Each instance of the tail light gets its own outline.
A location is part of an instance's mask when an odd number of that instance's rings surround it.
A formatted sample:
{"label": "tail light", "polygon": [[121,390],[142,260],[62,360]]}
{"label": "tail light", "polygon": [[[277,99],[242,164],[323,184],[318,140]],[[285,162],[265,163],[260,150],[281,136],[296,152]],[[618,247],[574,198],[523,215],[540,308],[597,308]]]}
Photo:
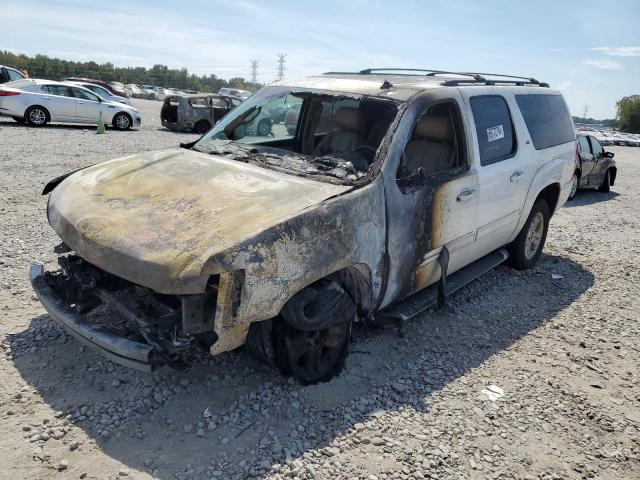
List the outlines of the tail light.
{"label": "tail light", "polygon": [[3,96],[13,96],[20,95],[21,93],[20,91],[6,90],[0,90],[0,97]]}

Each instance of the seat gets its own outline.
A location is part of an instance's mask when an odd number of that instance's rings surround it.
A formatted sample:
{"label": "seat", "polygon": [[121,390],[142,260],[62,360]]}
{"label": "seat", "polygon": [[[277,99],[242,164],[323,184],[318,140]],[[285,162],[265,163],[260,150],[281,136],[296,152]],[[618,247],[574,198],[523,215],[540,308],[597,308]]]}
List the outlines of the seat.
{"label": "seat", "polygon": [[407,145],[405,150],[406,168],[408,173],[422,166],[426,175],[442,172],[456,166],[456,150],[453,144],[453,133],[450,118],[443,116],[426,114],[418,120],[412,139]]}
{"label": "seat", "polygon": [[354,151],[359,146],[366,142],[366,137],[363,132],[365,123],[362,113],[358,108],[348,107],[342,107],[335,112],[334,119],[335,126],[333,130],[326,134],[318,144],[315,150],[315,155],[325,155],[330,153]]}

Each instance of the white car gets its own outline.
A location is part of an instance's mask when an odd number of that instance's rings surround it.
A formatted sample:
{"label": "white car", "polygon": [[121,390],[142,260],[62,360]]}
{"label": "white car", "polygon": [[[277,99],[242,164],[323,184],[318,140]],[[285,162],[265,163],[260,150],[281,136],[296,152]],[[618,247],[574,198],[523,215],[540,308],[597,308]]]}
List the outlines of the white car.
{"label": "white car", "polygon": [[640,146],[640,140],[637,135],[626,133],[622,133],[621,135],[626,141],[626,145],[629,146],[633,146],[635,147]]}
{"label": "white car", "polygon": [[163,101],[167,98],[166,97],[174,94],[174,91],[161,87],[154,87],[155,97],[158,100]]}
{"label": "white car", "polygon": [[67,83],[45,80],[25,79],[0,85],[0,115],[9,116],[19,122],[25,122],[33,126],[43,126],[50,122],[60,122],[90,124],[97,124],[101,112],[106,125],[111,125],[118,130],[127,130],[134,126],[140,125],[141,119],[139,112],[132,106],[105,100],[88,89]]}
{"label": "white car", "polygon": [[85,82],[81,82],[69,81],[63,83],[82,87],[90,90],[98,95],[103,98],[103,100],[110,102],[115,102],[122,103],[127,105],[131,105],[130,99],[117,95],[113,95],[110,91],[103,87],[99,85],[91,83]]}
{"label": "white car", "polygon": [[253,94],[251,92],[239,89],[223,87],[224,88],[220,88],[218,94],[228,96],[233,96],[241,98],[246,99]]}
{"label": "white car", "polygon": [[142,98],[146,97],[146,95],[138,85],[134,84],[128,84],[126,85],[125,86],[125,90],[127,94],[131,97],[136,98]]}

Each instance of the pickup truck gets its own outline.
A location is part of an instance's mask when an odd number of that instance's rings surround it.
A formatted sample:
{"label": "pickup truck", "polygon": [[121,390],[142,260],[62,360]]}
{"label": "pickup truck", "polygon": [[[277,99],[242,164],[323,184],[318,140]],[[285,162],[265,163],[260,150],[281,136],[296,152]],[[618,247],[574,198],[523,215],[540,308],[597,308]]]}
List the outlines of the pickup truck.
{"label": "pickup truck", "polygon": [[[200,342],[215,356],[244,345],[261,360],[306,384],[329,380],[343,368],[353,322],[406,321],[447,300],[450,294],[505,261],[518,270],[534,267],[542,252],[551,218],[569,197],[575,168],[576,142],[571,116],[561,94],[533,78],[426,70],[369,69],[353,73],[332,73],[266,86],[232,111],[196,142],[108,161],[57,178],[46,185],[48,221],[63,241],[55,247],[60,268],[51,272],[36,264],[30,270],[31,283],[48,313],[78,339],[120,364],[147,371],[162,365],[185,368],[185,352]],[[263,113],[282,107],[296,110],[296,125],[274,124],[268,136],[254,133]]]}

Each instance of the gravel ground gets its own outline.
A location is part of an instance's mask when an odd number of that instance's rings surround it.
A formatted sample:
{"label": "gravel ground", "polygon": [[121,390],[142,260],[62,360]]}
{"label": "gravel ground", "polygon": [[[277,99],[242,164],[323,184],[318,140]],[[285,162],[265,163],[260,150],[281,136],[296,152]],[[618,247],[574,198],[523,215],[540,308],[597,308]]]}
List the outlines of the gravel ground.
{"label": "gravel ground", "polygon": [[34,129],[0,119],[0,166],[3,182],[0,204],[0,479],[152,478],[173,479],[297,478],[302,479],[477,479],[640,478],[640,355],[639,351],[640,217],[640,149],[613,147],[619,168],[618,183],[609,195],[584,190],[552,219],[546,250],[537,268],[522,273],[501,266],[457,293],[446,306],[398,329],[357,330],[345,371],[335,381],[303,388],[252,360],[243,349],[213,359],[203,354],[186,374],[163,370],[150,375],[124,369],[81,347],[47,316],[30,289],[26,275],[30,261],[53,262],[52,247],[58,242],[45,217],[46,198],[39,195],[45,181],[66,172],[113,157],[172,146],[196,136],[167,132],[159,127],[159,102],[136,101],[144,118],[141,130],[96,136],[90,128],[62,126]]}

